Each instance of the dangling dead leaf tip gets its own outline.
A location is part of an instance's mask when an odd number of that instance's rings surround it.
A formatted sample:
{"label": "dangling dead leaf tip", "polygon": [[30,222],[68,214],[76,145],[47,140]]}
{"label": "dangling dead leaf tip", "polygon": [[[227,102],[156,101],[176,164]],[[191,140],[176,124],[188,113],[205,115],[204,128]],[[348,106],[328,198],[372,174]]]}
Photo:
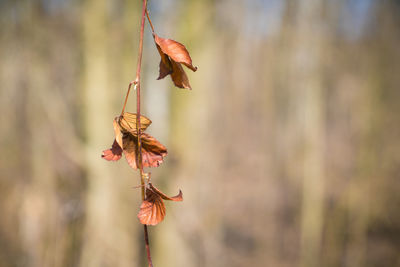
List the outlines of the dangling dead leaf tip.
{"label": "dangling dead leaf tip", "polygon": [[177,196],[173,197],[175,200],[176,201],[183,201],[183,193],[179,188],[179,192]]}
{"label": "dangling dead leaf tip", "polygon": [[174,201],[183,201],[183,193],[179,188],[179,192],[177,196],[173,197]]}

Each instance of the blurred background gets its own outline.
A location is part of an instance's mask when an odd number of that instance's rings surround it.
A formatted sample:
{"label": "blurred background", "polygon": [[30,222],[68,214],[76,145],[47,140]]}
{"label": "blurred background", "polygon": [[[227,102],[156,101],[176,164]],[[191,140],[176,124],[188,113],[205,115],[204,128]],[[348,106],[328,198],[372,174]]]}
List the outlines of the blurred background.
{"label": "blurred background", "polygon": [[[151,118],[150,133],[167,146],[169,154],[160,168],[151,169],[153,183],[168,195],[174,195],[182,188],[184,195],[183,203],[167,202],[167,217],[156,227],[149,227],[154,266],[274,266],[333,267],[400,266],[400,2],[396,0],[202,0],[150,0],[149,9],[156,31],[161,37],[174,39],[186,45],[198,70],[195,74],[186,68],[193,91],[174,88],[169,77],[157,82],[159,58],[147,24],[145,34],[142,88],[143,94],[143,114]],[[120,113],[128,84],[135,78],[141,1],[123,0],[0,0],[0,267],[68,267],[146,266],[142,227],[136,218],[140,203],[139,176],[123,160],[113,163],[100,159],[102,150],[109,148],[114,138],[112,119]],[[135,112],[135,94],[129,98],[128,111]]]}

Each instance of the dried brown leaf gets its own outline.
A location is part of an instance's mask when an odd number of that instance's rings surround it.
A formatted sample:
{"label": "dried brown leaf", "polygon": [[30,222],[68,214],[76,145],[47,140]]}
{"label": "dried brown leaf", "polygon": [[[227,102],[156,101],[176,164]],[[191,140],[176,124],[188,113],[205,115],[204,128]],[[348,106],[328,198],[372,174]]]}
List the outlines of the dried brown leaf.
{"label": "dried brown leaf", "polygon": [[142,202],[138,216],[140,223],[148,225],[156,225],[164,219],[166,213],[165,206],[165,205],[161,197],[153,192],[147,189],[146,194],[146,199]]}
{"label": "dried brown leaf", "polygon": [[[126,112],[121,116],[115,118],[115,119],[121,128],[120,130],[123,131],[132,132],[136,133],[137,114],[133,113]],[[141,124],[141,130],[143,131],[147,129],[148,127],[152,122],[150,119],[142,115],[141,116],[140,122]]]}
{"label": "dried brown leaf", "polygon": [[184,45],[180,43],[170,39],[165,39],[158,36],[154,33],[154,39],[158,50],[161,57],[159,75],[158,79],[161,79],[168,75],[170,75],[176,87],[182,88],[191,89],[191,87],[187,76],[181,65],[183,64],[194,72],[198,69],[192,65],[192,60],[187,50]]}
{"label": "dried brown leaf", "polygon": [[[167,149],[159,142],[153,137],[146,133],[142,133],[141,137],[142,145],[142,163],[143,167],[157,167],[163,162],[163,158],[167,155]],[[133,169],[137,169],[138,167],[136,163],[137,153],[137,136],[129,133],[125,133],[123,137],[123,147],[124,147],[123,151],[126,159],[128,163]]]}
{"label": "dried brown leaf", "polygon": [[149,186],[146,190],[146,195],[145,199],[142,203],[138,215],[139,220],[142,224],[151,225],[156,225],[161,222],[164,218],[166,214],[165,203],[164,205],[163,199],[167,200],[178,201],[182,201],[183,199],[181,189],[178,195],[173,197],[169,197],[156,188],[149,182]]}
{"label": "dried brown leaf", "polygon": [[104,150],[102,154],[102,158],[103,158],[109,161],[115,161],[119,160],[122,156],[122,150],[120,146],[119,145],[115,139],[112,145],[112,148],[108,149],[109,150]]}
{"label": "dried brown leaf", "polygon": [[178,42],[171,39],[163,38],[160,37],[155,34],[154,33],[154,38],[156,43],[159,47],[162,52],[163,53],[167,55],[174,61],[178,63],[182,63],[193,71],[197,71],[197,67],[192,66],[192,60],[189,54],[189,53],[184,45]]}

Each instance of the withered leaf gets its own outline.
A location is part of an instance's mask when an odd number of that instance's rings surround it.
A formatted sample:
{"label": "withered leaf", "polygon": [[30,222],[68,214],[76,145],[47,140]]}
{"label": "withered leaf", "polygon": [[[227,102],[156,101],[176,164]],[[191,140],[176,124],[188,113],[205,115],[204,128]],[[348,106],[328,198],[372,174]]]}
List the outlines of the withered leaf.
{"label": "withered leaf", "polygon": [[102,158],[103,158],[109,161],[115,161],[119,160],[122,156],[122,150],[120,146],[119,145],[115,139],[112,145],[112,148],[108,149],[109,150],[104,150],[102,154]]}
{"label": "withered leaf", "polygon": [[192,65],[192,60],[187,50],[184,45],[180,43],[170,39],[165,39],[153,34],[156,45],[157,48],[161,57],[159,75],[158,79],[161,79],[170,74],[175,86],[180,88],[184,88],[191,89],[191,87],[187,76],[181,65],[183,64],[194,72],[198,69]]}
{"label": "withered leaf", "polygon": [[164,218],[166,214],[165,203],[164,205],[163,199],[167,200],[176,201],[182,201],[183,199],[182,191],[179,189],[179,194],[173,197],[169,197],[163,193],[155,187],[150,183],[146,190],[146,195],[145,199],[142,203],[138,215],[139,220],[142,224],[151,225],[156,225],[161,222]]}
{"label": "withered leaf", "polygon": [[193,71],[197,71],[197,68],[192,65],[192,60],[189,54],[189,53],[184,45],[178,42],[171,39],[163,38],[160,37],[155,34],[154,33],[154,38],[156,43],[160,48],[161,52],[167,55],[173,60],[176,62],[181,63],[185,65]]}
{"label": "withered leaf", "polygon": [[[142,167],[158,167],[163,161],[163,157],[167,156],[167,149],[159,142],[155,138],[148,134],[142,133],[141,137],[142,145]],[[129,134],[124,134],[123,139],[123,147],[124,147],[123,151],[126,159],[128,163],[133,169],[137,169],[138,167],[136,163],[137,153],[137,135]]]}
{"label": "withered leaf", "polygon": [[[114,121],[116,121],[119,125],[121,127],[121,131],[134,132],[136,133],[137,114],[133,113],[125,112],[122,116],[116,117]],[[152,122],[150,119],[142,115],[140,117],[141,130],[143,131],[147,129],[148,127]]]}
{"label": "withered leaf", "polygon": [[[137,132],[136,126],[137,120],[137,115],[133,113],[125,112],[124,114],[118,117],[115,117],[113,124],[115,135],[115,139],[121,148],[123,148],[123,142],[122,140],[124,131],[125,132],[130,132],[134,134],[138,133]],[[151,120],[146,117],[141,115],[141,119],[140,121],[141,123],[140,127],[142,131],[146,130],[149,125],[151,124]]]}

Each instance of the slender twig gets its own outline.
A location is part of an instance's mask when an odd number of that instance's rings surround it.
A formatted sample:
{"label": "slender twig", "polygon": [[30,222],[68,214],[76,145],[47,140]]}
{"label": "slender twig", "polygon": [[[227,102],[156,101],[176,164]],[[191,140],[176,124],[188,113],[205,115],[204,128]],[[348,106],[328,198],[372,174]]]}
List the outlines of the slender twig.
{"label": "slender twig", "polygon": [[132,84],[135,84],[135,87],[137,83],[136,79],[135,81],[131,81],[129,84],[125,100],[121,113],[121,117],[123,115],[127,102],[128,98],[131,88]]}
{"label": "slender twig", "polygon": [[147,18],[152,30],[153,35],[155,31],[154,28],[154,27],[150,18],[149,13],[146,7],[146,14]]}
{"label": "slender twig", "polygon": [[[141,20],[140,36],[138,58],[136,76],[136,78],[134,82],[136,87],[137,108],[137,112],[136,129],[138,134],[137,137],[138,144],[137,147],[137,166],[139,167],[141,180],[142,192],[142,200],[146,199],[145,198],[145,177],[143,169],[142,158],[142,154],[141,131],[141,119],[140,101],[141,81],[140,83],[141,68],[143,49],[143,38],[144,32],[145,18],[147,7],[147,0],[143,0],[143,4]],[[147,226],[144,224],[144,234],[145,244],[147,255],[148,263],[150,267],[153,267],[152,262],[149,243]],[[132,82],[131,83],[128,90],[128,95],[131,86]]]}
{"label": "slender twig", "polygon": [[[139,168],[141,176],[141,184],[144,185],[143,169],[142,162],[142,153],[141,149],[142,145],[141,140],[141,107],[140,103],[141,103],[140,99],[141,85],[140,77],[141,73],[141,66],[143,50],[143,39],[144,31],[145,15],[147,0],[143,0],[143,8],[141,24],[140,35],[138,58],[136,77],[135,82],[136,80],[136,87],[137,113],[136,128],[138,135],[137,134],[138,143],[137,150],[138,148],[137,155],[137,165]],[[144,200],[145,193],[145,189],[143,186],[142,191],[142,199]]]}

